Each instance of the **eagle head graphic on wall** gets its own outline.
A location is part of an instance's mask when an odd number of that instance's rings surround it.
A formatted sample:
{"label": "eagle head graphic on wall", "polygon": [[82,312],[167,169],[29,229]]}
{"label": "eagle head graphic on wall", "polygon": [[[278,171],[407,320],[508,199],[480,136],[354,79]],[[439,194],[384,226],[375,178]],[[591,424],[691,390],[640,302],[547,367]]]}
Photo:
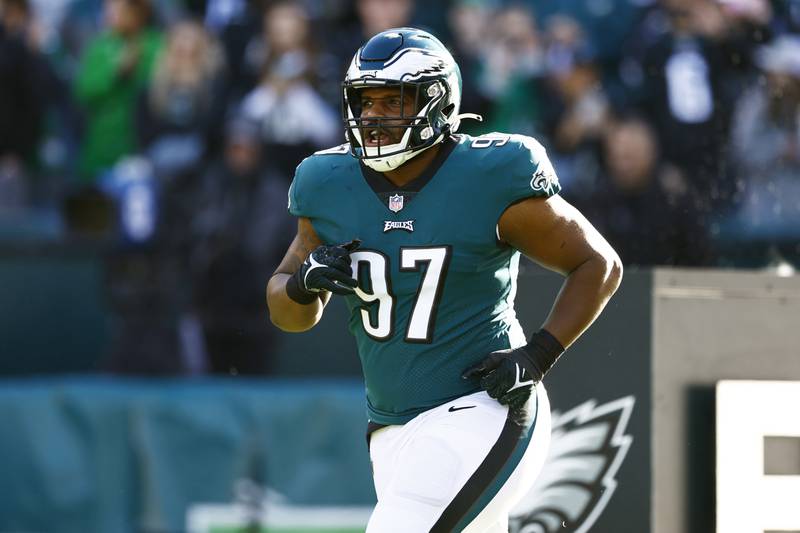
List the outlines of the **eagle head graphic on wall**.
{"label": "eagle head graphic on wall", "polygon": [[517,506],[512,510],[509,524],[511,533],[586,533],[597,520],[617,487],[616,474],[633,440],[632,436],[624,434],[635,402],[634,396],[627,396],[599,406],[595,400],[590,400],[563,414],[553,412],[552,434],[548,456],[534,486]]}

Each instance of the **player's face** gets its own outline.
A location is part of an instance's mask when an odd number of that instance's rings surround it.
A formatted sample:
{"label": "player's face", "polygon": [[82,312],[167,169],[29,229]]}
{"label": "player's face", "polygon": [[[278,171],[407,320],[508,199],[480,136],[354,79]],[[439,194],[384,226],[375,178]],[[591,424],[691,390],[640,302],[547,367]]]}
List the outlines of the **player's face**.
{"label": "player's face", "polygon": [[[363,132],[364,144],[371,147],[392,145],[399,142],[404,134],[407,125],[411,123],[412,119],[377,120],[378,117],[414,117],[416,114],[414,94],[410,91],[404,91],[401,98],[401,92],[399,88],[381,87],[362,89],[361,94],[361,118],[366,126]],[[370,118],[377,118],[371,122]]]}

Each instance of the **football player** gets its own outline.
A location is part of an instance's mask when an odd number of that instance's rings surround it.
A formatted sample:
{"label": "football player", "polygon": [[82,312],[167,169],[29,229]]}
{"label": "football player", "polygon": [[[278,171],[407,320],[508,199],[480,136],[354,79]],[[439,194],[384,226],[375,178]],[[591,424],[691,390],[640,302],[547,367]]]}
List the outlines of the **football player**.
{"label": "football player", "polygon": [[[332,293],[343,296],[350,311],[350,331],[356,338],[365,379],[370,450],[378,501],[369,521],[367,533],[468,532],[507,532],[509,511],[532,484],[546,456],[550,426],[549,404],[542,380],[561,354],[596,318],[618,286],[622,271],[619,257],[584,217],[558,195],[561,186],[542,146],[531,137],[497,133],[476,137],[456,133],[461,119],[476,116],[460,114],[461,80],[458,66],[444,45],[428,32],[402,27],[374,35],[354,56],[343,85],[343,116],[348,143],[311,155],[299,165],[289,193],[289,211],[298,218],[297,236],[266,288],[271,320],[284,331],[305,331],[317,324]],[[513,310],[520,253],[567,277],[543,326],[526,338]]]}

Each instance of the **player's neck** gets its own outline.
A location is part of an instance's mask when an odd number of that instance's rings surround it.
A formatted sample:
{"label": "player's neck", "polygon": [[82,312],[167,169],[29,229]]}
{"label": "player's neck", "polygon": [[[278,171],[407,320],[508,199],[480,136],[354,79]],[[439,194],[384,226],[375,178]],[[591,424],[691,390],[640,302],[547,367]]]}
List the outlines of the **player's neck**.
{"label": "player's neck", "polygon": [[393,184],[398,187],[403,187],[421,175],[438,154],[442,144],[440,143],[417,155],[396,169],[388,171],[383,173],[386,178]]}

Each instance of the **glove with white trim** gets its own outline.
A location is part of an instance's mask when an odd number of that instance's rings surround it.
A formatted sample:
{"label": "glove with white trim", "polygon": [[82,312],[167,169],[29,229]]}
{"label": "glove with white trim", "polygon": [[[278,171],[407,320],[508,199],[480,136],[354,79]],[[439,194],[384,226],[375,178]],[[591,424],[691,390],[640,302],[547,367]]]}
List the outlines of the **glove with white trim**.
{"label": "glove with white trim", "polygon": [[327,291],[341,295],[352,295],[358,283],[352,276],[350,254],[360,246],[360,240],[354,240],[347,243],[338,245],[320,245],[311,252],[301,266],[292,276],[287,283],[286,290],[289,297],[301,304],[307,304],[313,302],[317,297],[320,291]]}
{"label": "glove with white trim", "polygon": [[480,379],[480,386],[493,398],[497,399],[501,404],[508,405],[510,409],[517,410],[523,407],[529,398],[535,381],[526,373],[521,361],[525,356],[523,348],[494,351],[478,364],[468,369],[461,377],[468,379]]}
{"label": "glove with white trim", "polygon": [[480,386],[493,398],[497,399],[501,404],[508,405],[512,412],[516,412],[524,407],[530,396],[533,386],[542,379],[564,350],[559,341],[543,328],[533,335],[529,343],[521,347],[492,352],[483,360],[464,371],[462,379],[480,379]]}

